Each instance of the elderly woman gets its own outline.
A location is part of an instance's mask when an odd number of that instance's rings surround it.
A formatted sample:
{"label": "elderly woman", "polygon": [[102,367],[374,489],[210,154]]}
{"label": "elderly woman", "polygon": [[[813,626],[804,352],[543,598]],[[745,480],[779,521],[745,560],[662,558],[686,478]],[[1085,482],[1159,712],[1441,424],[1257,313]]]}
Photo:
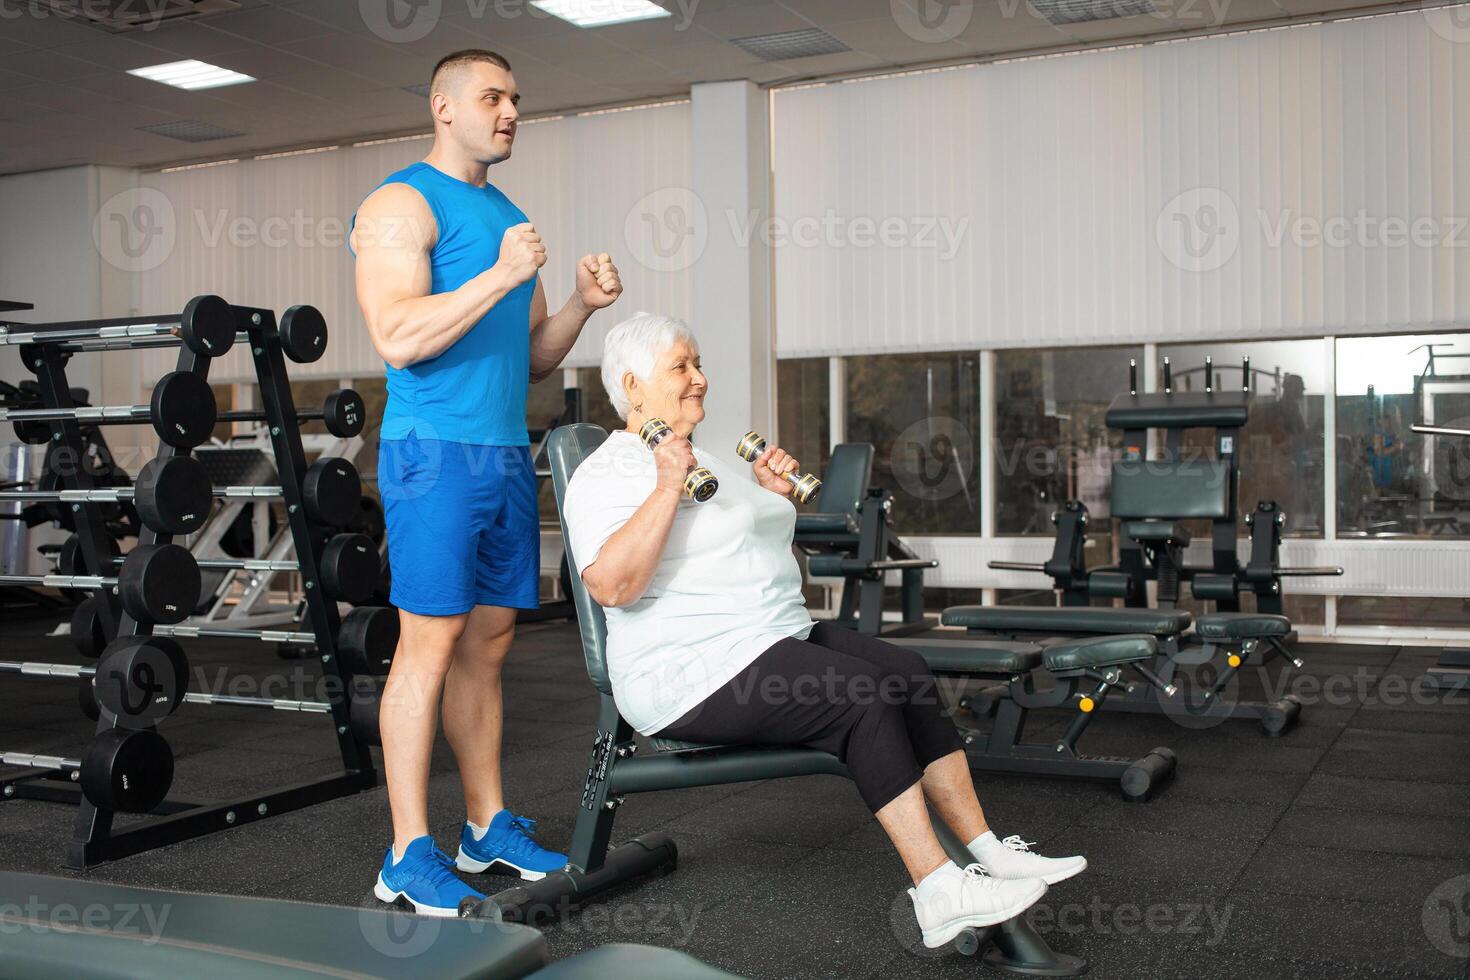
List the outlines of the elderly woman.
{"label": "elderly woman", "polygon": [[[994,924],[1020,914],[1042,896],[1048,886],[1085,869],[1083,857],[1047,858],[1031,852],[1019,836],[999,840],[986,823],[956,729],[942,714],[936,681],[918,654],[811,618],[803,604],[800,571],[792,551],[795,511],[785,473],[798,471],[797,461],[773,445],[753,465],[755,482],[711,453],[691,446],[690,436],[704,417],[708,384],[695,339],[683,322],[639,313],[616,327],[606,337],[601,375],[612,404],[627,424],[580,464],[566,491],[564,514],[570,551],[589,593],[606,610],[608,667],[615,700],[627,721],[641,733],[704,743],[815,747],[843,760],[865,801],[891,839],[916,886],[909,890],[926,946],[939,948],[965,927]],[[971,851],[975,861],[963,869],[948,859],[930,825],[925,798]],[[717,494],[701,504],[685,496],[685,477],[696,465],[710,469],[720,482]],[[647,419],[662,418],[675,432],[650,452],[636,434]]]}

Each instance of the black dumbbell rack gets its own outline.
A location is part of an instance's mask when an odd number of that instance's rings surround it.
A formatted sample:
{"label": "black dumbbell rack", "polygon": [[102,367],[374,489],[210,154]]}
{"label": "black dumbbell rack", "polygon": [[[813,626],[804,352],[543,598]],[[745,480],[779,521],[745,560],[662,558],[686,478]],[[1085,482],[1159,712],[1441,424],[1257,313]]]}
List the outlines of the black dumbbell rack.
{"label": "black dumbbell rack", "polygon": [[[368,746],[355,736],[350,723],[347,678],[339,664],[336,640],[341,621],[335,603],[320,586],[319,564],[324,544],[309,524],[302,494],[306,462],[275,314],[268,310],[232,306],[237,330],[248,337],[305,594],[306,614],[331,691],[331,714],[342,756],[343,772],[223,802],[203,802],[170,797],[142,819],[114,830],[114,811],[96,806],[86,798],[70,773],[37,769],[0,779],[3,796],[77,804],[73,837],[63,859],[67,867],[79,869],[371,789],[377,785],[377,774]],[[39,338],[36,343],[19,348],[23,361],[37,376],[45,408],[73,408],[64,366],[71,355]],[[112,554],[99,503],[71,503],[83,561],[89,569],[109,568]],[[106,639],[151,634],[152,625],[132,619],[109,588],[95,592]],[[49,454],[54,460],[82,460],[81,424],[68,420],[50,422],[53,443],[62,451]],[[176,369],[207,377],[211,359],[180,345]],[[94,490],[90,475],[80,463],[57,474],[60,489]],[[171,536],[143,527],[138,545],[170,542]],[[119,720],[103,712],[95,734],[117,727]],[[164,458],[186,451],[163,444],[158,454]]]}

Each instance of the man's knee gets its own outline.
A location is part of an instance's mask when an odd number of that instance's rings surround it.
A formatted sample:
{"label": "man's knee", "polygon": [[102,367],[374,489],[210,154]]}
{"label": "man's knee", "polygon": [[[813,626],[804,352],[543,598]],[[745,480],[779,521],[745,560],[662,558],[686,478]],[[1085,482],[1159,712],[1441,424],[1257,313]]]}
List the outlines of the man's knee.
{"label": "man's knee", "polygon": [[447,672],[454,657],[456,648],[467,630],[469,614],[443,617],[425,616],[400,611],[400,636],[394,660],[395,666],[401,665],[414,671]]}
{"label": "man's knee", "polygon": [[470,613],[467,624],[456,645],[456,656],[470,660],[481,666],[498,666],[504,662],[514,636],[516,621],[516,610],[497,607],[480,606]]}

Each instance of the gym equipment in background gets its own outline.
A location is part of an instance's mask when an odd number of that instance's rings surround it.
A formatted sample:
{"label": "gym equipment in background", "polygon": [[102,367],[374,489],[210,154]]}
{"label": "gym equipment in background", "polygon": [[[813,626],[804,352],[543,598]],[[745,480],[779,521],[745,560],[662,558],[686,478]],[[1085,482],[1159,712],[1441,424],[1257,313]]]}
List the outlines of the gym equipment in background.
{"label": "gym equipment in background", "polygon": [[[1470,648],[1450,647],[1442,651],[1434,667],[1423,675],[1422,683],[1427,689],[1459,692],[1470,691]],[[1470,429],[1421,424],[1412,424],[1412,431],[1427,435],[1440,436],[1461,440],[1470,439]]]}
{"label": "gym equipment in background", "polygon": [[[811,576],[843,578],[840,608],[832,622],[870,636],[901,636],[933,628],[937,620],[924,615],[923,571],[938,566],[937,560],[920,558],[890,527],[893,493],[871,485],[874,447],[866,443],[844,443],[834,447],[810,511],[797,514],[794,543],[807,557],[807,571]],[[901,574],[899,621],[884,624],[885,579],[888,572]]]}
{"label": "gym equipment in background", "polygon": [[[1284,734],[1298,719],[1302,704],[1291,695],[1266,703],[1233,700],[1229,686],[1253,655],[1262,666],[1277,657],[1297,668],[1303,664],[1290,650],[1297,636],[1280,610],[1282,575],[1341,575],[1342,568],[1281,568],[1277,563],[1283,518],[1274,504],[1262,503],[1251,517],[1252,559],[1242,567],[1237,556],[1238,438],[1249,414],[1249,382],[1239,392],[1215,389],[1211,362],[1207,360],[1204,392],[1174,391],[1168,360],[1164,361],[1164,392],[1139,394],[1136,362],[1130,361],[1130,392],[1113,400],[1106,414],[1107,426],[1123,431],[1123,456],[1111,469],[1110,514],[1120,522],[1120,560],[1117,566],[1083,568],[1082,552],[1089,514],[1080,502],[1071,502],[1054,518],[1058,534],[1051,561],[1039,564],[995,562],[992,567],[1046,572],[1063,593],[1063,607],[959,606],[944,610],[943,623],[968,628],[976,635],[1037,636],[1144,632],[1157,637],[1161,651],[1152,668],[1166,684],[1182,681],[1181,665],[1212,666],[1216,674],[1198,690],[1186,688],[1179,703],[1161,703],[1150,690],[1109,700],[1109,709],[1163,712],[1187,711],[1221,717],[1257,719],[1269,736]],[[1193,518],[1211,521],[1212,565],[1191,567],[1183,559],[1192,535],[1181,522]],[[1214,452],[1210,458],[1185,458],[1182,433],[1191,428],[1211,428]],[[1217,612],[1196,617],[1176,607],[1186,582],[1197,598],[1216,601]],[[1259,612],[1239,613],[1240,591],[1253,591]],[[1124,598],[1127,608],[1089,607],[1092,597]],[[1147,459],[1150,430],[1163,433],[1158,459]],[[1147,582],[1156,582],[1157,608],[1148,607]],[[1242,366],[1243,378],[1251,377],[1248,358]]]}
{"label": "gym equipment in background", "polygon": [[[134,614],[159,612],[152,576],[138,563],[182,551],[194,576],[162,575],[192,611],[199,601],[198,565],[192,556],[168,542],[169,535],[198,529],[216,500],[281,500],[303,588],[304,629],[262,640],[296,642],[308,637],[318,651],[323,680],[338,694],[325,702],[342,756],[342,772],[263,790],[235,800],[204,802],[128,797],[99,790],[101,769],[82,760],[18,754],[32,768],[4,778],[4,798],[67,802],[79,808],[63,861],[78,869],[368,789],[378,782],[375,767],[345,692],[352,665],[367,673],[382,669],[367,651],[384,647],[382,615],[397,621],[392,612],[363,610],[348,639],[360,656],[338,648],[343,623],[330,591],[361,593],[364,563],[354,561],[360,540],[347,535],[329,546],[324,528],[342,527],[361,516],[361,486],[356,469],[346,460],[321,458],[308,467],[286,370],[286,357],[303,362],[319,358],[326,340],[325,323],[312,307],[292,307],[278,326],[272,311],[230,306],[213,297],[194,300],[181,316],[7,328],[0,342],[21,344],[21,361],[36,373],[44,417],[27,420],[28,432],[42,425],[70,459],[82,459],[81,422],[66,381],[65,366],[73,351],[178,346],[175,375],[188,374],[195,382],[172,382],[204,391],[211,360],[200,349],[220,353],[242,339],[251,352],[277,479],[272,485],[213,484],[206,469],[181,446],[165,441],[132,488],[98,488],[85,467],[71,466],[52,474],[54,490],[3,492],[0,500],[45,500],[70,508],[77,539],[65,557],[70,566],[94,574],[62,577],[94,589],[76,640],[115,651],[109,671],[133,678],[140,693],[168,670],[171,659],[158,651],[174,640],[149,637],[154,627]],[[118,739],[157,764],[171,758],[166,741],[149,727],[124,732],[125,702],[103,699],[96,731],[98,738]],[[115,541],[107,535],[101,506],[124,499],[135,501],[146,525],[115,578],[101,574],[116,566]],[[149,814],[124,826],[114,826],[114,815],[125,808]],[[88,710],[85,686],[79,690],[82,710]],[[90,668],[75,668],[69,675],[81,679]]]}

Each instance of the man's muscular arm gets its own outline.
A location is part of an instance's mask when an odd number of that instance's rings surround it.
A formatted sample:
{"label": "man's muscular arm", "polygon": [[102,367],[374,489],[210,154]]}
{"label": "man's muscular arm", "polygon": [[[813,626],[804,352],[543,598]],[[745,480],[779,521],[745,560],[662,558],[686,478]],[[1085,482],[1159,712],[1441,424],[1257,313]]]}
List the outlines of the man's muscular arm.
{"label": "man's muscular arm", "polygon": [[432,213],[423,197],[407,184],[386,184],[370,195],[359,210],[351,240],[356,256],[356,291],[374,347],[388,364],[398,369],[437,356],[463,337],[491,308],[517,286],[531,278],[545,261],[545,249],[529,223],[507,229],[496,264],[452,292],[430,295],[432,281],[430,255],[438,234]]}
{"label": "man's muscular arm", "polygon": [[576,342],[582,328],[593,312],[611,304],[622,291],[618,271],[606,253],[585,256],[577,263],[576,288],[563,308],[556,315],[548,315],[548,306],[542,283],[537,282],[530,311],[530,379],[533,384],[542,381],[556,370]]}

